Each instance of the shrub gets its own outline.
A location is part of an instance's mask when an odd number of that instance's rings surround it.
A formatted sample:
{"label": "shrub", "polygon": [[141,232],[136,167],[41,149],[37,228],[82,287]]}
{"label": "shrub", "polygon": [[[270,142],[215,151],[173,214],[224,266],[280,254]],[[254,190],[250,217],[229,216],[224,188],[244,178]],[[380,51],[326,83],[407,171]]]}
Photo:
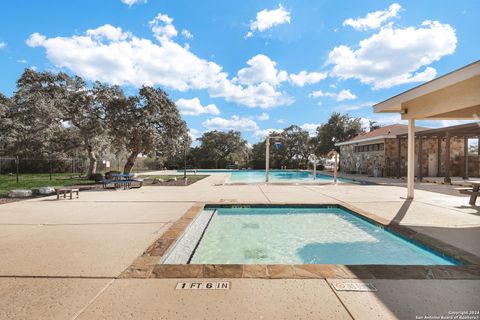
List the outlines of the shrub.
{"label": "shrub", "polygon": [[96,173],[92,175],[90,179],[91,179],[97,182],[103,180],[104,178],[104,176],[100,173]]}

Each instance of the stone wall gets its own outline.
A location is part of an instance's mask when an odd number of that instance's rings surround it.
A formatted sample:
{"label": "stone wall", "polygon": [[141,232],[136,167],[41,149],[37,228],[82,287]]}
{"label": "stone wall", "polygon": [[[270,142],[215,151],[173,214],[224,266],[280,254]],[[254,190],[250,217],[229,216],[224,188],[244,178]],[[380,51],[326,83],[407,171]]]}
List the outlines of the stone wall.
{"label": "stone wall", "polygon": [[[340,170],[346,172],[367,174],[373,176],[376,172],[382,176],[397,176],[398,155],[397,144],[397,139],[383,139],[385,140],[372,141],[364,144],[380,143],[384,143],[384,150],[380,151],[354,152],[354,144],[341,146],[340,149]],[[445,176],[445,140],[441,141],[440,154],[440,161],[438,161],[438,140],[433,138],[424,138],[422,144],[422,171],[424,178],[430,175],[437,176]],[[463,138],[451,138],[450,149],[450,176],[463,176],[464,170],[464,142]],[[480,177],[480,157],[477,155],[469,155],[469,177]],[[401,152],[400,171],[402,176],[406,176],[407,172],[407,139],[401,139]],[[417,163],[418,155],[418,139],[415,140],[415,160]],[[416,165],[415,175],[420,167]]]}
{"label": "stone wall", "polygon": [[[364,152],[354,152],[354,145],[353,144],[349,145],[345,145],[340,147],[340,170],[345,172],[352,173],[358,173],[367,174],[373,176],[377,175],[382,176],[384,175],[385,167],[385,150],[372,151]],[[365,144],[383,143],[383,140],[380,140],[371,142]]]}

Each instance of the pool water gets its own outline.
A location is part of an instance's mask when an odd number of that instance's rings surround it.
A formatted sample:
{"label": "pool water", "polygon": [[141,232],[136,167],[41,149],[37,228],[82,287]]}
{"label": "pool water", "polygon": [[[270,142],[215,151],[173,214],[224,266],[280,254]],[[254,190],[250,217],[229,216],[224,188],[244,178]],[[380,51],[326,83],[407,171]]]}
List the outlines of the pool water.
{"label": "pool water", "polygon": [[445,258],[391,233],[341,208],[295,208],[275,207],[273,208],[219,208],[206,210],[215,210],[199,244],[190,259],[190,263],[199,264],[345,264],[349,265],[368,264],[409,265],[452,265],[456,264],[453,260]]}
{"label": "pool water", "polygon": [[[275,170],[271,170],[269,173],[269,182],[300,182],[313,181],[313,173],[306,171],[297,171]],[[265,182],[265,171],[238,171],[232,172],[228,180],[229,183],[258,183]],[[326,175],[318,174],[317,172],[316,179],[317,182],[333,182],[333,177]],[[347,182],[343,179],[338,179],[339,182]]]}
{"label": "pool water", "polygon": [[[313,175],[310,171],[288,170],[269,170],[269,181],[272,182],[298,183],[307,182],[328,183],[333,182],[333,177],[328,175],[317,173],[315,181],[313,179]],[[244,170],[200,169],[195,171],[198,173],[230,173],[230,177],[228,178],[227,183],[261,183],[265,182],[265,170]],[[339,178],[336,182],[343,183],[354,183],[354,181],[349,179]]]}

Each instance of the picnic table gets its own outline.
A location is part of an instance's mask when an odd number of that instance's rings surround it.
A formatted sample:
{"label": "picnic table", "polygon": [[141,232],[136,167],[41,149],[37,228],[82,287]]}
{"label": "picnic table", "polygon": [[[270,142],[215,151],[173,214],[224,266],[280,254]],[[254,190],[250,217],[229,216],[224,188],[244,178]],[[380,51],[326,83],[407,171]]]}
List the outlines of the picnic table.
{"label": "picnic table", "polygon": [[139,183],[140,188],[143,184],[143,179],[134,179],[135,174],[133,173],[123,174],[125,173],[120,173],[118,174],[111,174],[111,179],[109,180],[102,180],[103,188],[107,188],[108,185],[113,185],[115,189],[122,188],[126,190],[132,187],[132,183]]}
{"label": "picnic table", "polygon": [[473,186],[470,188],[463,189],[458,190],[463,194],[467,194],[470,195],[470,199],[469,204],[471,205],[475,205],[476,203],[477,198],[480,193],[480,181],[465,181],[465,182],[470,184]]}

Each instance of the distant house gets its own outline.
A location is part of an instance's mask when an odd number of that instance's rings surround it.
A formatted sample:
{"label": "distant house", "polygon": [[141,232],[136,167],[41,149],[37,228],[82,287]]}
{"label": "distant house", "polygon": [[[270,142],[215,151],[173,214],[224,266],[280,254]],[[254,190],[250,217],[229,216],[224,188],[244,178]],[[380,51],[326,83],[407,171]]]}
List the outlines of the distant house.
{"label": "distant house", "polygon": [[[407,125],[399,124],[385,126],[373,131],[361,134],[348,141],[335,144],[340,147],[340,170],[349,173],[358,173],[381,177],[392,176],[400,177],[407,175]],[[478,124],[472,124],[436,129],[431,129],[423,127],[416,127],[415,155],[417,176],[445,176],[445,170],[446,140],[444,136],[447,131],[452,133],[449,137],[450,158],[448,162],[450,169],[447,176],[480,176],[478,151],[474,154],[468,152],[470,138],[478,139],[475,129],[480,131]],[[418,166],[419,136],[422,136],[421,151],[420,155],[422,166]],[[467,154],[467,159],[465,162],[465,154]],[[466,173],[464,167],[468,168]]]}

